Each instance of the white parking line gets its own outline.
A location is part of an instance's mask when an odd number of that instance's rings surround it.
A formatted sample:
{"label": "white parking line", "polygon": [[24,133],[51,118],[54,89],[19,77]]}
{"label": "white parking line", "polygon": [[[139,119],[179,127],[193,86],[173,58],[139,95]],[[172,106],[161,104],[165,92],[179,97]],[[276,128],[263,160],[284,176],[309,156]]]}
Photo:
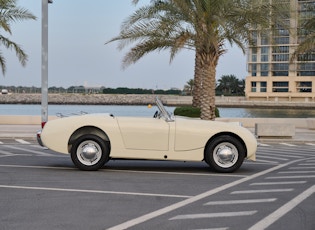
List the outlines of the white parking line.
{"label": "white parking line", "polygon": [[282,182],[263,182],[253,183],[249,185],[251,186],[255,186],[259,185],[257,186],[264,185],[262,186],[269,185],[284,185],[299,184],[304,184],[308,181],[284,181]]}
{"label": "white parking line", "polygon": [[251,211],[233,212],[211,213],[194,214],[180,215],[179,215],[169,219],[169,220],[192,219],[209,218],[227,217],[244,216],[248,216],[253,215],[258,212],[255,210]]}
{"label": "white parking line", "polygon": [[315,171],[281,171],[283,172],[278,172],[278,174],[304,174],[304,173],[308,174],[315,173]]}
{"label": "white parking line", "polygon": [[248,190],[234,191],[229,194],[246,194],[261,193],[265,193],[280,192],[290,192],[294,190],[295,189],[290,188],[288,189],[274,189],[258,190]]}
{"label": "white parking line", "polygon": [[2,154],[6,156],[13,156],[16,155],[12,153],[7,151],[0,150],[0,154]]}
{"label": "white parking line", "polygon": [[248,229],[250,230],[265,229],[267,228],[282,217],[283,216],[289,212],[298,205],[314,193],[315,193],[315,185],[313,185],[313,186],[306,190],[302,193],[278,209],[277,210],[258,222],[250,228]]}
{"label": "white parking line", "polygon": [[15,139],[16,142],[23,144],[30,144],[30,142],[28,142],[22,139]]}
{"label": "white parking line", "polygon": [[315,163],[300,163],[302,164],[298,164],[301,166],[315,166]]}
{"label": "white parking line", "polygon": [[40,151],[32,150],[27,149],[14,146],[9,145],[6,147],[17,150],[22,150],[23,152],[27,152],[34,153],[41,156],[53,156],[52,154],[46,153]]}
{"label": "white parking line", "polygon": [[306,167],[308,166],[304,167],[303,166],[301,167],[291,167],[288,169],[315,169],[315,167],[309,166],[311,167]]}
{"label": "white parking line", "polygon": [[[300,159],[304,158],[306,157],[301,155],[300,157],[298,154],[294,155],[288,154],[278,154],[277,152],[276,156],[281,159],[281,158],[285,160],[288,159],[284,157],[286,157]],[[262,155],[258,155],[260,158],[260,156],[265,157],[269,156],[270,157],[275,157],[275,153],[268,153],[264,152]]]}
{"label": "white parking line", "polygon": [[[261,158],[265,159],[264,158],[268,159],[279,160],[283,161],[287,161],[290,159],[280,157],[270,156],[264,155],[260,155],[256,157],[260,159]],[[300,158],[302,157],[297,157]]]}
{"label": "white parking line", "polygon": [[286,143],[280,143],[281,145],[290,146],[288,147],[293,147],[297,146],[297,145]]}
{"label": "white parking line", "polygon": [[[66,167],[57,167],[41,166],[34,166],[18,165],[0,165],[0,167],[16,168],[25,168],[40,169],[53,169],[57,170],[55,169],[70,170],[77,170],[76,168]],[[23,155],[25,154],[21,154],[19,155]],[[16,155],[18,155],[17,153]]]}
{"label": "white parking line", "polygon": [[170,172],[164,171],[166,172],[152,171],[147,171],[131,170],[127,170],[105,169],[101,169],[105,171],[116,172],[120,172],[127,173],[125,172],[132,173],[150,174],[160,174],[175,175],[179,175],[196,176],[209,176],[228,177],[232,177],[243,178],[247,176],[241,175],[236,175],[238,174],[233,175],[229,174],[230,175],[225,174],[209,173],[194,173],[176,172]]}
{"label": "white parking line", "polygon": [[223,191],[240,184],[251,180],[282,168],[294,163],[301,161],[302,160],[297,160],[284,164],[278,165],[274,167],[241,179],[232,182],[222,186],[216,188],[205,192],[187,199],[173,204],[149,213],[143,215],[127,221],[107,229],[108,230],[122,230],[127,229],[152,219],[170,212],[198,201],[205,198]]}
{"label": "white parking line", "polygon": [[243,204],[256,203],[260,203],[273,202],[277,200],[276,198],[271,198],[269,199],[255,199],[239,200],[230,200],[218,201],[214,201],[208,202],[205,204],[203,205],[222,205],[239,204]]}
{"label": "white parking line", "polygon": [[280,176],[268,177],[265,179],[296,179],[311,178],[315,178],[315,175],[302,175],[298,176]]}
{"label": "white parking line", "polygon": [[167,194],[163,194],[143,193],[123,192],[108,191],[96,190],[92,190],[72,189],[55,188],[43,187],[34,187],[20,186],[16,186],[0,185],[0,188],[15,189],[34,190],[56,191],[63,192],[71,192],[86,193],[105,194],[125,195],[142,196],[148,196],[161,197],[180,198],[189,198],[192,196],[177,195]]}
{"label": "white parking line", "polygon": [[311,146],[315,146],[315,144],[313,143],[304,143],[307,145]]}

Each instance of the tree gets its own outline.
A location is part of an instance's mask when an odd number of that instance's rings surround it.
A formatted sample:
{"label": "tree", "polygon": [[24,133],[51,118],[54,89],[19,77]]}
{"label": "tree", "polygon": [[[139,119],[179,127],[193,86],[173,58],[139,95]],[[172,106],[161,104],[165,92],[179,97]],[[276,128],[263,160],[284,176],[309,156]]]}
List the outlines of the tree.
{"label": "tree", "polygon": [[[11,23],[26,20],[32,19],[34,20],[37,18],[27,10],[16,5],[16,0],[0,0],[0,27],[3,31],[9,33],[11,36],[12,32],[11,27]],[[14,50],[22,66],[25,66],[26,63],[28,58],[26,53],[24,52],[20,46],[1,34],[0,35],[0,42],[5,48]],[[0,52],[0,64],[2,71],[3,75],[5,74],[6,70],[6,62],[5,58],[2,54],[2,52]]]}
{"label": "tree", "polygon": [[[201,119],[215,119],[215,86],[216,68],[220,57],[226,52],[225,47],[226,43],[234,44],[240,48],[245,53],[246,46],[251,42],[251,31],[254,30],[264,33],[277,18],[287,18],[287,10],[281,11],[286,8],[287,3],[280,3],[276,6],[269,3],[269,1],[255,0],[154,0],[148,5],[140,8],[126,20],[124,21],[119,35],[108,42],[119,41],[119,49],[122,49],[131,43],[137,43],[125,56],[123,60],[123,66],[125,67],[136,62],[147,53],[169,49],[171,50],[170,62],[182,48],[191,49],[195,51],[195,64],[194,87],[193,96],[195,100],[194,105],[201,107]],[[139,1],[134,0],[135,3]]]}
{"label": "tree", "polygon": [[194,81],[193,79],[189,79],[191,80],[187,81],[185,86],[184,87],[184,92],[189,95],[193,95],[192,94],[194,87]]}
{"label": "tree", "polygon": [[[315,52],[315,15],[314,15],[303,22],[301,27],[302,27],[305,34],[304,39],[299,45],[296,50],[293,57],[294,57],[299,54],[305,54]],[[313,6],[311,10],[314,12],[315,11],[315,7]]]}
{"label": "tree", "polygon": [[244,92],[244,85],[243,81],[239,80],[235,75],[224,75],[218,80],[219,84],[217,87],[217,90],[221,92],[224,95],[242,95]]}

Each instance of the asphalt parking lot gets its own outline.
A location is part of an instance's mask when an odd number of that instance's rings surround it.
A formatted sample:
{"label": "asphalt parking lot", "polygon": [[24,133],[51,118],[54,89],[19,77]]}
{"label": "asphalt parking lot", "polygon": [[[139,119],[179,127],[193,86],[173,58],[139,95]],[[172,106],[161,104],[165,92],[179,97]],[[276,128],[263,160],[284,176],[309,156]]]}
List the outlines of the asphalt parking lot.
{"label": "asphalt parking lot", "polygon": [[68,155],[63,155],[41,148],[33,142],[9,139],[0,141],[0,181],[1,229],[144,229],[287,229],[300,229],[311,230],[315,224],[315,207],[315,150],[313,144],[266,144],[258,147],[257,162],[246,161],[236,173],[228,174],[215,173],[203,162],[125,161],[111,161],[101,170],[94,172],[85,172],[75,169]]}

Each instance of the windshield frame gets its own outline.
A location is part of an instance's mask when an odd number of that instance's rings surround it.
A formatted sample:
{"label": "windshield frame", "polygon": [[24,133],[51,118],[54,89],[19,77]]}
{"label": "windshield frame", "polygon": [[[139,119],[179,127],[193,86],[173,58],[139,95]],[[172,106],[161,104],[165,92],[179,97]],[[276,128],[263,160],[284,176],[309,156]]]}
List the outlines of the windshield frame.
{"label": "windshield frame", "polygon": [[168,122],[172,122],[174,121],[174,117],[168,112],[167,111],[164,106],[161,100],[157,97],[156,96],[155,102],[156,100],[156,104],[160,112],[160,115]]}

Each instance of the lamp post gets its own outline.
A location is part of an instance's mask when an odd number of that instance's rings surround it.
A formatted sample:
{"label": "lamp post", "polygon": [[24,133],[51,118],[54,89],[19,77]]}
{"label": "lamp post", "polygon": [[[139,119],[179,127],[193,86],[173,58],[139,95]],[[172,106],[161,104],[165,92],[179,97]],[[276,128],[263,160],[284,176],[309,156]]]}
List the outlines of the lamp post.
{"label": "lamp post", "polygon": [[41,92],[42,96],[41,105],[41,119],[42,127],[48,120],[48,3],[52,3],[54,1],[50,0],[42,0],[42,55],[41,76]]}

